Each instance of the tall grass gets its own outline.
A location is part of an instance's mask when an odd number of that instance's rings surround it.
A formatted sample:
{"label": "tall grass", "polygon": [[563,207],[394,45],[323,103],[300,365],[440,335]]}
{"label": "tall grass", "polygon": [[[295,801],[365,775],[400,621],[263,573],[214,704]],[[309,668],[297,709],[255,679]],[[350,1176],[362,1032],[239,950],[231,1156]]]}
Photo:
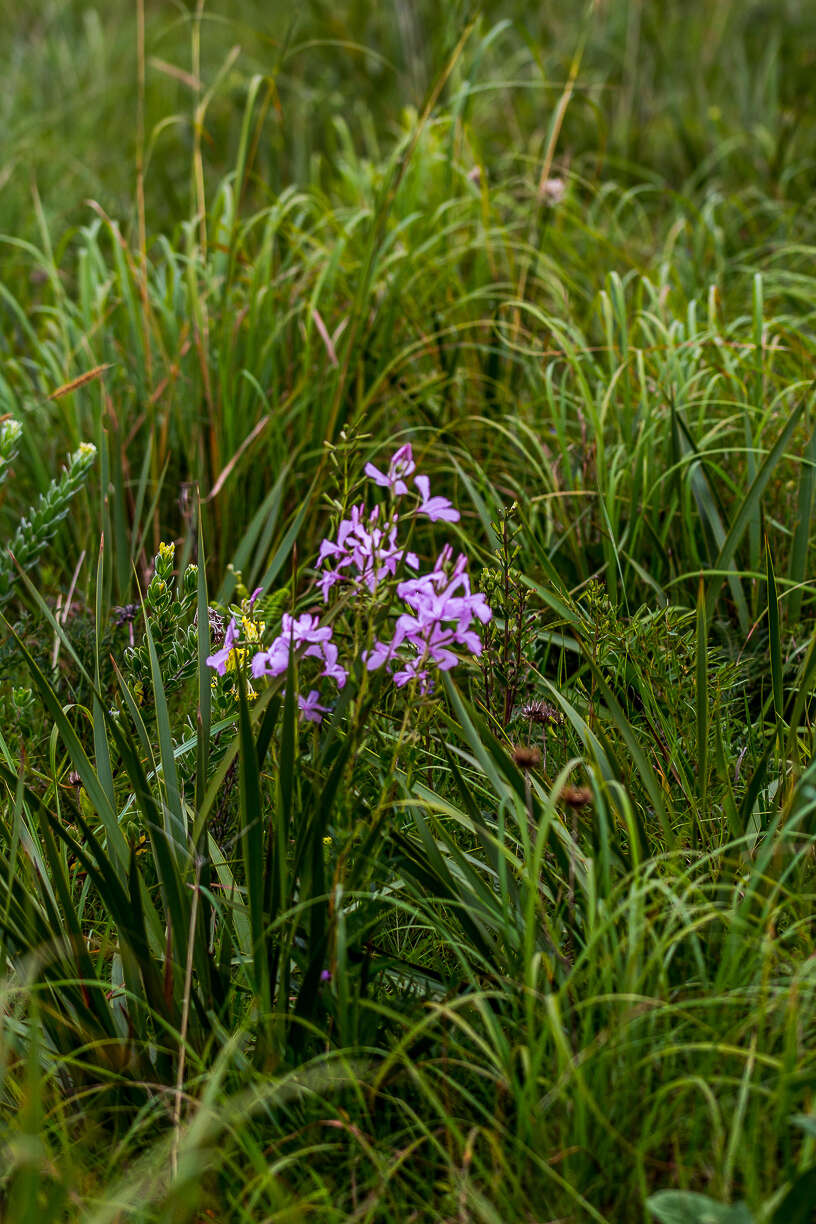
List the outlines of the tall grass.
{"label": "tall grass", "polygon": [[[532,14],[527,6],[313,5],[300,14],[247,0],[234,7],[145,5],[145,56],[134,56],[131,8],[49,5],[14,19],[6,121],[0,410],[22,426],[0,504],[4,540],[81,441],[97,445],[99,469],[30,578],[18,574],[0,631],[1,1204],[9,1221],[582,1220],[806,1221],[813,1212],[813,626],[813,236],[807,201],[814,129],[805,104],[810,6],[713,3],[675,13],[643,0]],[[272,612],[301,605],[316,547],[370,458],[407,439],[464,515],[456,531],[495,608],[484,660],[426,700],[402,705],[358,665],[333,719],[314,731],[297,726],[294,671],[253,702],[243,679],[228,715],[209,688],[210,615],[262,584]],[[184,684],[145,590],[165,539],[177,542],[177,618],[189,646]],[[137,635],[143,672],[128,672],[129,633]],[[133,107],[142,73],[143,141]]]}

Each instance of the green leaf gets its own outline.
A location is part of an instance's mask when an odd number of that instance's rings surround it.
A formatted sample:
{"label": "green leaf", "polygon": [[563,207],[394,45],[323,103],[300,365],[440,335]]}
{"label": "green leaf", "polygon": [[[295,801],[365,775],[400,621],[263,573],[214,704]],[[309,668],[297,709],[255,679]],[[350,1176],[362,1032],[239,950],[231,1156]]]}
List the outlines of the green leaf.
{"label": "green leaf", "polygon": [[[764,493],[766,487],[802,415],[804,403],[794,409],[771,450],[766,457],[739,507],[713,566],[714,571],[731,569],[736,551]],[[716,603],[721,582],[713,578],[709,585],[706,606],[707,618],[711,619]]]}
{"label": "green leaf", "polygon": [[268,964],[264,942],[264,837],[260,779],[256,748],[252,733],[246,691],[246,682],[240,667],[236,672],[239,694],[239,793],[241,840],[251,932],[255,990],[265,1011],[269,1010],[271,1004],[268,975]]}
{"label": "green leaf", "polygon": [[168,711],[159,661],[145,604],[142,599],[142,607],[145,629],[145,639],[148,649],[151,673],[151,678],[159,740],[160,758],[164,783],[165,801],[163,805],[165,831],[170,845],[176,855],[187,849],[187,828],[182,806]]}
{"label": "green leaf", "polygon": [[210,670],[206,661],[210,652],[209,607],[201,509],[200,498],[198,502],[197,531],[198,546],[197,551],[198,570],[197,577],[198,678],[197,755],[196,784],[196,810],[200,811],[206,793],[209,765],[211,714],[211,685]]}
{"label": "green leaf", "polygon": [[[697,780],[701,809],[705,811],[709,767],[708,762],[708,741],[709,723],[708,694],[707,625],[704,582],[701,577],[698,589],[696,631],[696,687],[695,691],[697,744]],[[694,835],[696,840],[697,826],[696,821]]]}
{"label": "green leaf", "polygon": [[812,1224],[816,1213],[816,1167],[811,1167],[797,1176],[770,1218],[769,1224]]}
{"label": "green leaf", "polygon": [[661,1224],[754,1224],[753,1218],[747,1207],[742,1203],[731,1206],[720,1204],[704,1195],[688,1191],[666,1190],[659,1192],[648,1199],[646,1205],[653,1217]]}
{"label": "green leaf", "polygon": [[769,647],[771,671],[773,704],[778,727],[781,731],[784,710],[782,659],[780,632],[779,604],[770,544],[766,537],[766,560],[767,602],[769,637]]}
{"label": "green leaf", "polygon": [[799,483],[796,517],[789,567],[789,578],[794,585],[788,601],[790,622],[794,624],[800,619],[803,592],[802,587],[806,579],[808,554],[811,535],[811,522],[813,506],[814,485],[816,476],[816,426],[813,427],[802,462]]}
{"label": "green leaf", "polygon": [[127,858],[127,846],[119,825],[116,812],[96,771],[90,761],[55,692],[40,670],[14,629],[2,618],[14,638],[30,672],[36,688],[55,723],[65,744],[73,766],[78,774],[91,802],[105,829],[114,868],[120,879],[125,879]]}

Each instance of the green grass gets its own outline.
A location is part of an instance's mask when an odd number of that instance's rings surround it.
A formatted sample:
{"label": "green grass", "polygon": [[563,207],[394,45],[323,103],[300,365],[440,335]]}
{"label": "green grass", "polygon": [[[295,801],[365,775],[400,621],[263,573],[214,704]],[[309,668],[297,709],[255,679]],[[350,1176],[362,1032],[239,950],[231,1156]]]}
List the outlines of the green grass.
{"label": "green grass", "polygon": [[[138,55],[138,6],[46,3],[26,15],[8,5],[9,74],[3,94],[0,416],[17,422],[3,443],[0,526],[27,575],[6,556],[0,644],[0,1202],[3,1219],[161,1224],[208,1221],[705,1221],[804,1224],[814,1212],[814,669],[814,225],[810,200],[816,133],[808,102],[814,18],[808,3],[691,3],[675,13],[649,0],[573,6],[310,3],[293,19],[288,5],[145,3],[144,56]],[[463,519],[416,531],[417,551],[431,559],[450,535],[495,609],[480,665],[463,666],[429,698],[401,695],[357,662],[334,716],[317,729],[297,725],[294,674],[252,696],[210,687],[208,605],[226,610],[263,584],[263,617],[314,607],[312,558],[341,511],[361,496],[360,472],[406,442]],[[98,448],[93,474],[36,542],[30,512],[83,441]],[[330,615],[359,655],[383,610],[342,599]],[[546,726],[521,710],[546,701]]]}

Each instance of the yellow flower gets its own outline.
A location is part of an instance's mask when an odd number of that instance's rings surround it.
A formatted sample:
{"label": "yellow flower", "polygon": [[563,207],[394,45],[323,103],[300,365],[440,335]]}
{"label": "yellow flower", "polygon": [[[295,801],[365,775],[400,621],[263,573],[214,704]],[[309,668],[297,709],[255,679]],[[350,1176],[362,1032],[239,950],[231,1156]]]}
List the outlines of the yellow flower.
{"label": "yellow flower", "polygon": [[247,653],[246,649],[242,647],[235,647],[230,653],[225,665],[226,670],[235,670],[237,666],[244,663]]}
{"label": "yellow flower", "polygon": [[255,643],[259,642],[266,627],[264,622],[254,620],[250,617],[245,615],[242,619],[245,639],[249,642]]}

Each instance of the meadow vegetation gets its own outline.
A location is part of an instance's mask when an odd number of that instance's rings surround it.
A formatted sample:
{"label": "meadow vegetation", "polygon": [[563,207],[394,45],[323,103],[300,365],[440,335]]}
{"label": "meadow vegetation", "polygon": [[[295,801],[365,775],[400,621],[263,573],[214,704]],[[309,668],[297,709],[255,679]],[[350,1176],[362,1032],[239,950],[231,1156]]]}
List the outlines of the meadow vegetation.
{"label": "meadow vegetation", "polygon": [[226,0],[44,0],[25,8],[6,2],[0,197],[0,1213],[12,1224],[254,1224],[258,1221],[807,1224],[816,1209],[816,775],[814,771],[816,488],[816,221],[812,207],[816,122],[810,103],[816,14],[807,0],[592,0],[584,5],[344,0],[300,5]]}

